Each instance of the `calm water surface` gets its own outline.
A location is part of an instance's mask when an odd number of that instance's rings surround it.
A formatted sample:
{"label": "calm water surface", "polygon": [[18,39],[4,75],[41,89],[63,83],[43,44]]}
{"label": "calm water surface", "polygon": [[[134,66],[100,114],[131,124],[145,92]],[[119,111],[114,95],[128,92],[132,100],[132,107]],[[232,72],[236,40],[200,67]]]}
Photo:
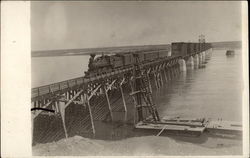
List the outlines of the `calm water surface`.
{"label": "calm water surface", "polygon": [[83,76],[85,70],[86,72],[88,68],[88,64],[89,56],[60,56],[58,57],[33,57],[31,61],[32,67],[31,65],[32,79],[32,87],[36,87],[53,83],[70,79]]}
{"label": "calm water surface", "polygon": [[212,57],[207,63],[205,68],[192,70],[182,74],[176,79],[173,81],[168,83],[164,89],[157,93],[157,99],[158,106],[162,115],[175,115],[177,114],[184,117],[198,117],[217,118],[221,118],[226,120],[241,121],[242,105],[242,101],[241,100],[243,87],[242,70],[242,59],[241,52],[237,51],[235,57],[228,57],[225,55],[225,51],[213,51]]}

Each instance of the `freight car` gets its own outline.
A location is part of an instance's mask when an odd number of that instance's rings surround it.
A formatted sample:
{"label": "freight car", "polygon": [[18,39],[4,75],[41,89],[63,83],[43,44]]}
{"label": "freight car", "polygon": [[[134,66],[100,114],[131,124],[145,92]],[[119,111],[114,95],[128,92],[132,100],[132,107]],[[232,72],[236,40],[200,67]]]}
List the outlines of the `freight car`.
{"label": "freight car", "polygon": [[183,42],[175,42],[177,43],[172,43],[171,48],[172,55],[170,55],[176,57],[179,56],[186,56],[188,53],[187,48],[188,44]]}
{"label": "freight car", "polygon": [[180,56],[184,57],[188,55],[194,54],[195,53],[199,53],[208,49],[211,48],[211,44],[209,43],[190,43],[178,42],[174,42],[176,43],[172,43],[171,48],[172,52],[172,56]]}

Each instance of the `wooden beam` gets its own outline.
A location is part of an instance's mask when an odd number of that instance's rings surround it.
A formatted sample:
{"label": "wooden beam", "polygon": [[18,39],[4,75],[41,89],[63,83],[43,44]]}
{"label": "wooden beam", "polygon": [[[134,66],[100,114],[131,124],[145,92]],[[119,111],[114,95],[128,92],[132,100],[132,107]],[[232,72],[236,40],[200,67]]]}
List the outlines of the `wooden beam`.
{"label": "wooden beam", "polygon": [[111,89],[111,88],[113,85],[117,80],[113,80],[115,81],[111,81],[113,82],[107,86],[106,91],[112,90]]}
{"label": "wooden beam", "polygon": [[160,134],[164,131],[167,126],[167,125],[163,127],[162,130],[155,136],[160,136]]}
{"label": "wooden beam", "polygon": [[151,71],[151,68],[149,68],[147,72],[148,75]]}
{"label": "wooden beam", "polygon": [[85,100],[88,107],[90,116],[91,123],[92,129],[92,131],[95,138],[95,128],[93,118],[92,112],[89,100],[88,98],[90,97],[87,97],[87,93],[86,95],[85,93],[83,99],[84,97],[84,102]]}
{"label": "wooden beam", "polygon": [[[44,110],[40,110],[38,111],[34,111],[35,115],[34,113],[32,117],[34,119]],[[41,108],[47,108],[53,101],[52,100],[49,102],[44,106]]]}
{"label": "wooden beam", "polygon": [[125,80],[124,76],[120,84],[121,85],[123,85],[125,81]]}
{"label": "wooden beam", "polygon": [[75,97],[73,97],[69,100],[65,106],[65,108],[71,104],[83,91],[83,89],[79,91],[79,93],[78,91],[76,95],[73,96]]}
{"label": "wooden beam", "polygon": [[88,98],[88,100],[90,100],[98,90],[101,86],[101,84],[97,86],[96,89],[94,89],[91,93],[91,94]]}

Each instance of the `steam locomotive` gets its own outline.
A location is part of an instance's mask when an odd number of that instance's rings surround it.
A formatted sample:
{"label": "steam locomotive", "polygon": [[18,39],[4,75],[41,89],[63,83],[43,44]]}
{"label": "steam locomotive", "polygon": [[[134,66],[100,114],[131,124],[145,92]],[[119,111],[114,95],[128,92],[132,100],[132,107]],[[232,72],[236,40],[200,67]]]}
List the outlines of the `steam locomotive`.
{"label": "steam locomotive", "polygon": [[138,50],[130,51],[123,53],[114,53],[114,55],[104,55],[104,54],[98,57],[97,58],[95,54],[91,54],[89,61],[89,66],[88,64],[89,69],[88,72],[85,72],[85,76],[91,76],[96,74],[100,74],[108,72],[110,72],[114,69],[119,68],[125,68],[130,66],[137,62],[134,56],[136,54],[138,57],[140,63],[156,60],[160,58],[166,58],[171,56],[176,57],[181,56],[185,56],[189,55],[193,53],[198,53],[207,49],[212,46],[208,43],[191,43],[177,42],[171,44],[171,51],[165,47],[165,48],[160,47],[160,45],[157,49],[156,45],[152,50],[152,48],[142,49]]}

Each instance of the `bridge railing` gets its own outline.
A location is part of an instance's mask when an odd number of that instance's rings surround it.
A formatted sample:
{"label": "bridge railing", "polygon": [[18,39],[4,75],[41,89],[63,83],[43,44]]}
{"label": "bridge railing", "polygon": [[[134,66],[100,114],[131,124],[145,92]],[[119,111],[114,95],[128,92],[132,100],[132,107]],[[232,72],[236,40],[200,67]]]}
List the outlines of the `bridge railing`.
{"label": "bridge railing", "polygon": [[34,88],[32,88],[31,94],[31,98],[35,98],[41,96],[51,93],[56,93],[60,91],[75,87],[75,86],[79,86],[83,84],[84,83],[84,79],[83,77],[79,77],[79,78],[72,79],[56,83],[55,83],[48,85],[43,86]]}
{"label": "bridge railing", "polygon": [[59,83],[55,83],[48,85],[42,86],[40,87],[32,88],[31,93],[31,100],[33,100],[39,97],[42,97],[50,94],[54,94],[63,92],[64,90],[73,89],[76,87],[82,86],[85,82],[86,83],[97,80],[101,78],[102,78],[118,74],[118,73],[122,73],[131,70],[131,66],[130,68],[120,69],[114,72],[111,72],[97,76],[96,76],[89,78],[80,77],[64,81],[58,82]]}

